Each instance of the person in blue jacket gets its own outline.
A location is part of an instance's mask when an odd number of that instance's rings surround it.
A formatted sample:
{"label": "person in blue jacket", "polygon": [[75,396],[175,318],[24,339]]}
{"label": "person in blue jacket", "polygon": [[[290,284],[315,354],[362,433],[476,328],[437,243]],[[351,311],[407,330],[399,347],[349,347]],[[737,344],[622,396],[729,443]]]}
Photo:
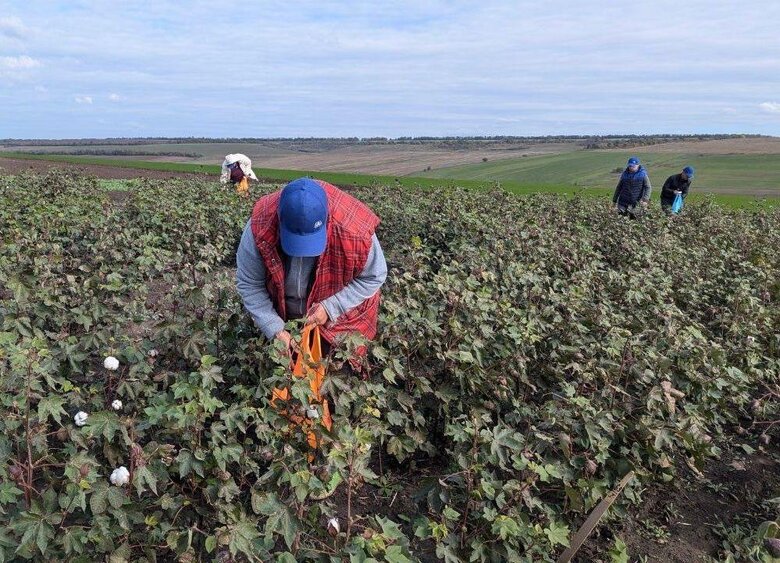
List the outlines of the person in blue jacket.
{"label": "person in blue jacket", "polygon": [[640,210],[644,210],[647,206],[649,202],[652,188],[646,169],[642,166],[638,157],[632,157],[628,159],[626,168],[621,175],[613,196],[613,203],[616,209],[621,215],[628,216],[635,218],[640,214]]}

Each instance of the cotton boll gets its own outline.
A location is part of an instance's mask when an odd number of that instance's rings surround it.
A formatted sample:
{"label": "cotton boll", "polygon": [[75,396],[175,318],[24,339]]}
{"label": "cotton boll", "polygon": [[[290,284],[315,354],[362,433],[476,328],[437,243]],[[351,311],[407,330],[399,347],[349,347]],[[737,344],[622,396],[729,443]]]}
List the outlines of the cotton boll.
{"label": "cotton boll", "polygon": [[117,370],[119,366],[119,362],[117,358],[112,356],[107,356],[104,361],[104,368],[113,371]]}
{"label": "cotton boll", "polygon": [[81,411],[79,411],[74,417],[74,421],[77,426],[81,427],[85,425],[87,421],[88,417],[88,413]]}
{"label": "cotton boll", "polygon": [[338,519],[334,517],[329,520],[327,524],[327,528],[328,532],[331,536],[337,536],[340,532],[340,525]]}
{"label": "cotton boll", "polygon": [[111,483],[116,486],[123,486],[129,482],[129,472],[125,466],[120,466],[111,473],[110,480]]}
{"label": "cotton boll", "polygon": [[115,399],[112,403],[111,405],[114,410],[119,411],[123,408],[123,404],[121,400]]}
{"label": "cotton boll", "polygon": [[156,349],[150,349],[148,352],[148,356],[153,358],[157,356],[158,354],[158,350]]}

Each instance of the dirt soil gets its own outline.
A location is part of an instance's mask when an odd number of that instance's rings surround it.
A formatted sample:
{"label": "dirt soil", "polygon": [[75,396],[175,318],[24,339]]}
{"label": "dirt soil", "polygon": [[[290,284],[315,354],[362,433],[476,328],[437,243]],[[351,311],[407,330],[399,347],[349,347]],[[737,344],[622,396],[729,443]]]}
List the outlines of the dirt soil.
{"label": "dirt soil", "polygon": [[[694,563],[718,561],[722,541],[716,530],[721,523],[727,528],[739,524],[753,531],[764,521],[775,517],[762,509],[761,502],[780,496],[780,448],[772,446],[766,450],[757,450],[750,454],[737,447],[724,452],[721,458],[707,461],[702,476],[696,476],[686,464],[679,463],[677,479],[673,483],[651,486],[642,493],[643,503],[628,508],[629,517],[618,524],[613,523],[600,527],[585,544],[573,561],[577,563],[610,562],[608,551],[613,546],[615,535],[627,544],[629,560],[671,563]],[[412,498],[424,477],[444,473],[443,468],[432,466],[417,469],[414,475],[390,470],[392,486],[384,492],[374,486],[363,484],[352,495],[352,512],[358,517],[353,528],[354,533],[362,533],[368,523],[360,519],[360,514],[380,514],[400,523],[407,534],[413,535],[413,526],[398,519],[401,514],[412,520],[427,513],[425,506],[416,504]],[[437,561],[433,541],[412,541],[412,552],[424,562]],[[337,515],[343,526],[346,521],[347,494],[343,483],[330,500],[337,506]],[[372,468],[378,475],[380,471],[375,457]]]}
{"label": "dirt soil", "polygon": [[678,478],[671,486],[660,485],[645,492],[642,504],[629,510],[630,516],[622,526],[611,526],[609,530],[601,529],[599,537],[590,538],[575,561],[582,562],[610,561],[607,552],[613,544],[615,534],[627,544],[630,561],[637,561],[639,556],[645,556],[648,561],[693,563],[718,561],[722,540],[715,529],[722,523],[727,529],[739,522],[754,530],[764,521],[775,516],[762,510],[761,502],[780,496],[780,447],[766,451],[756,451],[749,455],[737,448],[724,453],[721,459],[710,460],[705,466],[702,477],[697,477],[684,463],[679,466]]}
{"label": "dirt soil", "polygon": [[0,157],[0,175],[15,175],[27,172],[44,173],[52,169],[63,169],[97,177],[103,179],[131,179],[140,178],[163,179],[189,177],[204,178],[209,176],[204,174],[173,172],[118,167],[98,165],[88,165],[38,160],[13,159]]}
{"label": "dirt soil", "polygon": [[268,168],[348,172],[385,175],[413,175],[429,168],[433,169],[445,167],[479,163],[486,159],[490,161],[548,154],[556,154],[575,150],[579,147],[574,143],[550,143],[533,145],[507,144],[487,144],[483,147],[476,147],[460,149],[419,146],[352,146],[317,152],[268,157],[257,160],[258,166]]}
{"label": "dirt soil", "polygon": [[[478,163],[486,159],[491,161],[574,151],[580,146],[575,143],[510,144],[504,143],[487,143],[478,146],[462,148],[415,145],[371,145],[341,146],[319,150],[277,151],[271,154],[256,154],[248,150],[246,154],[252,159],[255,168],[305,170],[403,176],[421,172],[427,169]],[[12,174],[31,169],[38,170],[47,170],[53,167],[64,167],[88,170],[100,178],[115,178],[119,179],[145,177],[156,178],[166,178],[183,175],[169,172],[130,170],[106,166],[80,165],[3,158],[0,151],[0,168]],[[151,155],[137,158],[123,157],[132,160],[201,163],[205,160],[173,157],[156,157]],[[204,161],[213,164],[221,164],[221,157]]]}

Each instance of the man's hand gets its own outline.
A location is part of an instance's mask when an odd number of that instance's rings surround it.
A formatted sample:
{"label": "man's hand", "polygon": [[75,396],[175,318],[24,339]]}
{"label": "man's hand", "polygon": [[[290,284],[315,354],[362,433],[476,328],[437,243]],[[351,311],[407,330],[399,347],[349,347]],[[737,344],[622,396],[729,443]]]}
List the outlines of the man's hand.
{"label": "man's hand", "polygon": [[291,334],[286,330],[282,330],[275,334],[276,339],[284,343],[285,348],[289,354],[298,351],[298,343],[293,340]]}
{"label": "man's hand", "polygon": [[641,200],[640,204],[643,208],[647,208],[648,204],[648,201],[646,200]]}
{"label": "man's hand", "polygon": [[311,306],[306,315],[305,325],[322,326],[326,324],[329,319],[327,311],[321,303],[316,303]]}
{"label": "man's hand", "polygon": [[675,189],[674,194],[678,195],[682,194],[682,191],[678,190],[676,190]]}

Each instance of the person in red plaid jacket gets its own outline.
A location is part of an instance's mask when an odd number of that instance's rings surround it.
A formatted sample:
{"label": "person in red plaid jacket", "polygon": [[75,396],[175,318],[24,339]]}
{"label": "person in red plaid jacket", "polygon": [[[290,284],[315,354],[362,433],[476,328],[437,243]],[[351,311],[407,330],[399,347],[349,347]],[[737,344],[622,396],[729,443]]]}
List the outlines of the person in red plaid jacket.
{"label": "person in red plaid jacket", "polygon": [[376,336],[380,289],[387,277],[386,261],[375,232],[380,220],[365,204],[329,183],[309,178],[301,178],[290,183],[281,190],[258,199],[244,230],[237,254],[237,287],[246,308],[259,328],[267,337],[282,340],[289,349],[293,346],[291,336],[285,328],[286,320],[306,317],[306,323],[319,326],[321,334],[328,344],[333,344],[341,335],[356,332],[371,340]]}

